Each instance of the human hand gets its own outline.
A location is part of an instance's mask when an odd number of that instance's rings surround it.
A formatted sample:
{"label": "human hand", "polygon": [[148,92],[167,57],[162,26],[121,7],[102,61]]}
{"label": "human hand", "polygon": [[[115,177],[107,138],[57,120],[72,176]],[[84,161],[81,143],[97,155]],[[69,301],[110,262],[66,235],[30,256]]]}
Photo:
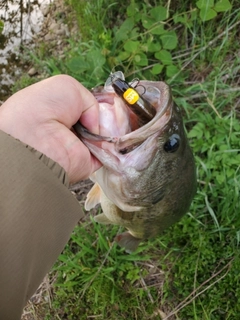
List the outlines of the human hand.
{"label": "human hand", "polygon": [[61,165],[67,173],[71,183],[87,178],[101,166],[100,162],[91,154],[88,149],[71,130],[72,126],[79,120],[89,131],[97,134],[99,133],[98,120],[98,103],[92,94],[75,79],[66,75],[59,75],[47,79],[21,90],[9,98],[0,108],[0,130],[4,131],[17,139],[43,153],[47,156]]}

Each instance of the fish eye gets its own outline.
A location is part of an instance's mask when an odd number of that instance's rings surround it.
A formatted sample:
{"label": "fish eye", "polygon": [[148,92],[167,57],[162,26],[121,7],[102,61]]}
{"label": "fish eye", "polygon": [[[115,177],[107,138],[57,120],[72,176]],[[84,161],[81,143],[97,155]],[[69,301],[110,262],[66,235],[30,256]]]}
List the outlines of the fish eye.
{"label": "fish eye", "polygon": [[177,151],[180,145],[180,138],[178,134],[173,134],[173,135],[169,137],[169,139],[165,142],[164,146],[164,150],[168,153],[172,153]]}

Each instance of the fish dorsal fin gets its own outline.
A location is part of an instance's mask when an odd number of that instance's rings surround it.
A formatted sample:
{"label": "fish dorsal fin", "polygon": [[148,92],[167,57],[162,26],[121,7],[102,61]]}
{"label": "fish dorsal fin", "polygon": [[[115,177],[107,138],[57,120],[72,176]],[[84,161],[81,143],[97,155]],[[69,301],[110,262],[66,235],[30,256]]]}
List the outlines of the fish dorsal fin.
{"label": "fish dorsal fin", "polygon": [[105,214],[101,213],[103,214],[100,214],[94,217],[94,220],[99,223],[102,224],[112,224],[112,222],[107,218]]}
{"label": "fish dorsal fin", "polygon": [[95,183],[89,192],[87,196],[87,198],[85,202],[85,210],[89,211],[90,210],[95,207],[99,202],[100,204],[101,190],[100,186],[96,183]]}

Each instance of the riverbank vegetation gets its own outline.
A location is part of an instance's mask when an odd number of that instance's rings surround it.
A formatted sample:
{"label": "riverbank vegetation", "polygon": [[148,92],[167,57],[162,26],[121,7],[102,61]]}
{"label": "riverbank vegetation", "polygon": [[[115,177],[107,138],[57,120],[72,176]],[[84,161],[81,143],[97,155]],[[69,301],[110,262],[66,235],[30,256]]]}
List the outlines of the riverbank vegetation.
{"label": "riverbank vegetation", "polygon": [[[89,88],[104,83],[111,70],[123,70],[128,81],[134,78],[166,81],[171,87],[175,101],[182,108],[189,139],[195,155],[198,180],[198,191],[188,214],[178,223],[164,232],[159,238],[141,244],[137,252],[129,255],[113,243],[114,236],[120,231],[118,227],[97,225],[89,214],[75,229],[69,242],[48,277],[48,285],[44,284],[38,293],[43,297],[39,305],[28,306],[37,319],[117,319],[159,319],[234,320],[240,317],[240,281],[239,277],[240,261],[239,251],[240,239],[240,82],[240,8],[239,1],[222,0],[218,1],[172,1],[136,0],[126,1],[100,0],[96,1],[66,0],[79,26],[79,36],[69,36],[68,45],[61,59],[53,53],[49,54],[49,48],[44,43],[29,56],[38,71],[48,76],[63,73],[70,74]],[[71,24],[72,17],[64,16],[65,23]]]}

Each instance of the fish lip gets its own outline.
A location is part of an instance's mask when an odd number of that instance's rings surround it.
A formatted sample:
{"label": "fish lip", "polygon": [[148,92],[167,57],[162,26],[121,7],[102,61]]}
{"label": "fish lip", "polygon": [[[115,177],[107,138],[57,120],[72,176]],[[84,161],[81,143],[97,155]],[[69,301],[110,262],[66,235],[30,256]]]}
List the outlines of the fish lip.
{"label": "fish lip", "polygon": [[[153,119],[143,126],[133,131],[122,136],[117,137],[105,136],[94,134],[90,132],[79,123],[74,126],[75,131],[82,140],[94,141],[98,142],[105,141],[110,143],[114,143],[117,151],[121,149],[125,148],[134,144],[140,144],[150,136],[158,132],[160,135],[161,133],[168,122],[171,118],[172,112],[172,100],[170,92],[170,88],[164,82],[144,81],[140,81],[139,84],[147,88],[149,87],[153,87],[157,88],[160,92],[160,101],[157,101],[155,104],[157,112]],[[92,93],[95,97],[99,103],[102,102],[112,103],[117,96],[114,92],[106,92],[101,86],[101,90],[98,87],[91,90]]]}

